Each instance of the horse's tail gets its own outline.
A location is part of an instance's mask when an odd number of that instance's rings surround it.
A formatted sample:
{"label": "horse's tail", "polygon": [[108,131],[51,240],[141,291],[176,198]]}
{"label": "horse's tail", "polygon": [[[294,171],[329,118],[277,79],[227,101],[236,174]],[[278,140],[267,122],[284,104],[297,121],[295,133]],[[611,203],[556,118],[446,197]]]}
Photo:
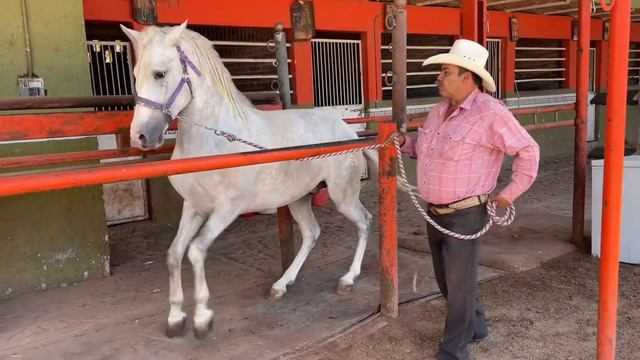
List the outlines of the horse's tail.
{"label": "horse's tail", "polygon": [[[377,180],[378,176],[379,163],[378,150],[365,150],[363,151],[366,161],[367,159],[368,171],[369,177],[373,180]],[[401,181],[397,181],[397,186],[399,190],[409,193],[409,192],[417,190],[415,187],[407,189],[403,186]]]}

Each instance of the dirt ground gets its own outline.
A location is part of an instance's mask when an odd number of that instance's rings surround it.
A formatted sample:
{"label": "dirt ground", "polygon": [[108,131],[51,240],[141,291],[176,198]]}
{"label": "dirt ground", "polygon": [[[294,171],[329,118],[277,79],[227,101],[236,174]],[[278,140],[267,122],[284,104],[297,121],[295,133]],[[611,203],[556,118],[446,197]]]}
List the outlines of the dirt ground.
{"label": "dirt ground", "polygon": [[[507,275],[480,285],[481,301],[484,305],[488,319],[490,336],[487,341],[470,346],[473,359],[595,359],[598,286],[598,262],[589,256],[576,252],[545,263],[540,267],[526,272]],[[298,355],[293,358],[314,360],[327,359],[432,359],[436,351],[444,322],[446,308],[442,297],[432,301],[418,301],[401,307],[398,319],[378,318],[320,347]],[[620,295],[616,359],[638,359],[640,351],[640,280],[640,267],[622,264],[620,276]]]}
{"label": "dirt ground", "polygon": [[[511,272],[480,285],[480,298],[487,314],[490,336],[487,341],[470,345],[471,357],[478,360],[527,359],[596,359],[599,260],[581,251],[574,251],[563,256],[550,260],[531,270],[520,272]],[[441,297],[434,300],[418,300],[401,306],[398,319],[378,317],[361,326],[357,326],[342,336],[329,340],[321,346],[295,354],[290,358],[315,360],[342,359],[434,359],[445,320],[446,304]],[[572,160],[567,157],[549,159],[541,164],[539,177],[533,187],[516,203],[521,221],[524,212],[528,216],[552,215],[543,226],[549,229],[563,222],[570,228],[567,218],[571,211]],[[640,359],[640,267],[621,263],[620,274],[617,344],[616,359]],[[590,202],[591,190],[589,184],[587,190],[586,233],[590,235]],[[556,232],[542,230],[542,238],[552,236],[567,236],[567,230]]]}
{"label": "dirt ground", "polygon": [[[272,215],[237,220],[212,246],[207,261],[207,277],[212,293],[210,304],[216,312],[216,324],[206,340],[196,340],[190,332],[181,338],[167,339],[164,335],[168,290],[165,254],[176,229],[171,226],[142,222],[111,227],[112,276],[13,298],[0,304],[0,358],[16,359],[305,359],[431,359],[436,350],[444,323],[444,302],[438,297],[433,278],[417,293],[411,291],[411,277],[414,271],[428,278],[430,264],[424,222],[404,196],[400,196],[398,228],[401,303],[399,319],[389,319],[373,315],[378,304],[378,191],[369,183],[363,188],[362,201],[374,215],[371,238],[363,264],[363,271],[350,296],[335,295],[336,282],[349,266],[356,245],[355,228],[331,206],[314,209],[323,233],[296,281],[282,301],[268,301],[265,296],[281,270],[276,224]],[[510,227],[492,229],[486,236],[481,258],[481,300],[486,310],[491,334],[488,341],[471,346],[474,359],[594,359],[597,310],[598,260],[575,250],[568,242],[571,226],[572,158],[564,157],[544,161],[537,182],[517,203],[517,219]],[[640,266],[621,265],[618,340],[618,359],[637,359],[640,347],[636,334],[640,333]],[[190,314],[193,309],[191,268],[186,260],[183,270],[186,310]],[[590,226],[590,189],[587,189],[587,234]],[[510,177],[505,173],[502,182]]]}

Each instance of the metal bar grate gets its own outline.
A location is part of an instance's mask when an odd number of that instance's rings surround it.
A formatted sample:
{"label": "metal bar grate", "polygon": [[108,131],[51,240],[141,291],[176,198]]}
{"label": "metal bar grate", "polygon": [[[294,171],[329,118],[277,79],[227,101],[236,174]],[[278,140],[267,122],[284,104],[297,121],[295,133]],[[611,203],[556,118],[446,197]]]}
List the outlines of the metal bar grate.
{"label": "metal bar grate", "polygon": [[567,57],[566,54],[567,50],[563,45],[562,41],[547,39],[527,39],[519,39],[516,48],[516,57],[515,80],[516,92],[560,89],[566,86]]}
{"label": "metal bar grate", "polygon": [[501,39],[487,39],[487,48],[489,55],[486,67],[487,70],[491,75],[496,85],[496,91],[489,94],[497,98],[501,98],[501,65],[500,67],[501,59]]}
{"label": "metal bar grate", "polygon": [[360,105],[364,103],[363,94],[361,42],[357,40],[312,39],[313,76],[314,82],[314,106],[318,107],[327,106],[350,105]]}
{"label": "metal bar grate", "polygon": [[[133,83],[131,51],[130,43],[117,41],[87,41],[86,43],[93,95],[98,96],[121,95],[133,95]],[[133,106],[105,106],[96,108],[96,110],[102,111],[130,110]]]}

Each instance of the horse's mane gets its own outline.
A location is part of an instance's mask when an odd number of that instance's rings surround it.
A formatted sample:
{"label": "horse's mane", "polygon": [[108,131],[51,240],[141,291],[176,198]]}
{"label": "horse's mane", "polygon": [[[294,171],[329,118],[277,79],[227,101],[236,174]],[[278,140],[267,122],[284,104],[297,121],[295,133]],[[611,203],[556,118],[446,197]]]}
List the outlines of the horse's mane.
{"label": "horse's mane", "polygon": [[[231,75],[223,63],[219,55],[210,41],[198,33],[188,29],[184,29],[181,40],[186,42],[195,50],[197,58],[192,61],[202,64],[200,70],[205,78],[209,78],[212,82],[219,90],[224,100],[228,102],[236,116],[241,120],[246,121],[247,119],[245,109],[253,107],[249,99],[239,91],[233,82]],[[165,34],[171,29],[169,28],[163,28],[161,29]]]}

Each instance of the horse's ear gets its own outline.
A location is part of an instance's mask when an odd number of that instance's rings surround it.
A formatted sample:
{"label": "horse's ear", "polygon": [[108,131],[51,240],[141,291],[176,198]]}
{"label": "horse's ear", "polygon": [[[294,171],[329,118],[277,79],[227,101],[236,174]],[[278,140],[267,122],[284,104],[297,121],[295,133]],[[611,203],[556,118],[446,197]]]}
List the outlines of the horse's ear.
{"label": "horse's ear", "polygon": [[182,35],[187,26],[187,20],[185,20],[181,25],[173,27],[169,32],[166,37],[166,41],[167,45],[172,46],[176,45],[178,41]]}
{"label": "horse's ear", "polygon": [[133,46],[137,53],[137,50],[139,42],[138,40],[140,36],[140,32],[136,31],[137,30],[130,29],[121,24],[120,26],[122,30],[132,43]]}

